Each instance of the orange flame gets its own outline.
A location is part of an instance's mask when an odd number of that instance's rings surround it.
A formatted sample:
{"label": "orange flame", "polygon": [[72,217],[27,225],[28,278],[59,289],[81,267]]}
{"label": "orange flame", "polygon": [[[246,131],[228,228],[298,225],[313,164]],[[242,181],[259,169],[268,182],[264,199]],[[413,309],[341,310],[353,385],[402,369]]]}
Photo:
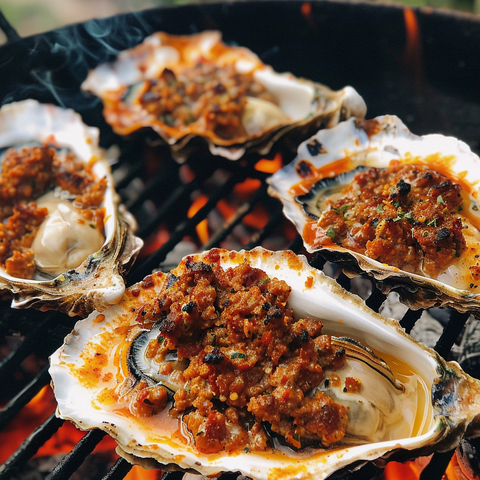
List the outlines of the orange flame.
{"label": "orange flame", "polygon": [[423,66],[423,57],[421,35],[420,29],[415,12],[410,8],[407,7],[403,9],[406,31],[406,41],[403,55],[403,59],[405,66],[414,76],[417,82],[422,84],[424,75]]}
{"label": "orange flame", "polygon": [[[283,163],[282,155],[278,152],[272,160],[264,159],[259,160],[255,165],[254,168],[258,171],[266,173],[274,173],[282,167]],[[311,4],[303,4],[309,6]]]}
{"label": "orange flame", "polygon": [[148,470],[141,467],[137,465],[134,465],[127,475],[124,478],[124,480],[159,480],[163,477],[164,471],[159,469],[152,470]]}
{"label": "orange flame", "polygon": [[240,201],[243,201],[250,197],[252,194],[260,188],[261,184],[260,180],[252,178],[248,178],[240,183],[236,184],[233,190],[234,193]]}
{"label": "orange flame", "polygon": [[168,241],[170,235],[167,228],[165,224],[161,224],[154,233],[147,238],[143,247],[139,255],[139,260],[146,258],[152,254]]}
{"label": "orange flame", "polygon": [[[41,389],[39,393],[30,401],[0,433],[0,464],[4,463],[17,449],[23,441],[34,429],[42,424],[54,411],[56,407],[56,402],[51,388],[47,385]],[[79,430],[69,422],[65,422],[53,436],[41,446],[34,457],[51,456],[61,452],[69,452],[86,433]],[[116,443],[109,437],[105,437],[97,447],[97,451],[112,451],[112,456]]]}
{"label": "orange flame", "polygon": [[394,462],[389,462],[386,466],[384,472],[383,480],[418,480],[422,471],[424,467],[428,464],[429,459],[428,457],[425,463],[424,457],[420,457],[420,459],[418,459],[404,463]]}
{"label": "orange flame", "polygon": [[468,466],[463,465],[455,453],[452,458],[448,466],[446,471],[445,480],[480,480],[480,477],[473,472],[471,470]]}
{"label": "orange flame", "polygon": [[311,3],[307,2],[305,2],[301,4],[300,10],[302,14],[305,18],[309,27],[314,31],[316,31],[316,25],[313,16],[312,11],[312,7]]}
{"label": "orange flame", "polygon": [[[204,195],[201,195],[195,199],[189,209],[187,213],[188,218],[192,218],[208,201],[208,196]],[[208,227],[208,223],[206,218],[197,224],[196,229],[197,234],[199,239],[201,243],[205,243],[208,241],[209,237]]]}

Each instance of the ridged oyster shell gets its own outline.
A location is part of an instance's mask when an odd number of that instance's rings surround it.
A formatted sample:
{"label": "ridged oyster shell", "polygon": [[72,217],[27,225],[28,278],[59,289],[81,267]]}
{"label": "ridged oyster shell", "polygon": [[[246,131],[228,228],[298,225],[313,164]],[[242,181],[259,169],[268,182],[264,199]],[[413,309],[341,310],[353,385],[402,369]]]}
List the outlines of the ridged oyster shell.
{"label": "ridged oyster shell", "polygon": [[[303,79],[299,79],[288,73],[279,74],[262,62],[256,55],[246,48],[226,45],[221,41],[221,33],[217,31],[207,31],[189,36],[179,36],[158,32],[146,38],[140,45],[120,53],[116,61],[112,63],[101,64],[91,71],[82,85],[82,89],[93,93],[102,99],[104,107],[104,117],[117,133],[126,135],[145,127],[153,128],[170,146],[172,153],[178,161],[184,161],[191,149],[197,148],[206,141],[212,154],[236,160],[242,157],[246,151],[254,151],[264,155],[268,154],[273,144],[288,132],[303,132],[300,141],[321,127],[329,127],[350,116],[364,118],[366,111],[365,103],[358,93],[350,86],[335,92],[320,84]],[[138,101],[148,89],[149,81],[159,79],[164,69],[170,69],[176,76],[184,67],[193,67],[199,64],[214,64],[221,68],[233,66],[237,72],[248,74],[252,72],[255,79],[267,89],[279,102],[279,108],[269,102],[250,96],[241,121],[246,131],[240,136],[224,135],[205,127],[201,118],[185,125],[177,126],[148,112]],[[191,140],[204,140],[192,146]]]}
{"label": "ridged oyster shell", "polygon": [[[464,373],[456,363],[443,361],[434,351],[423,346],[404,333],[397,323],[370,310],[360,298],[345,291],[334,281],[307,264],[305,258],[288,251],[273,252],[258,248],[251,251],[232,252],[218,249],[186,257],[171,274],[178,276],[194,262],[203,262],[228,268],[247,263],[266,272],[270,278],[283,279],[292,289],[286,305],[300,318],[321,319],[325,334],[350,337],[369,348],[386,361],[409,394],[399,412],[411,429],[406,437],[389,431],[391,436],[379,441],[357,445],[339,445],[329,450],[308,450],[294,454],[291,449],[269,449],[260,453],[241,451],[234,454],[203,454],[178,440],[171,432],[179,427],[158,416],[135,417],[119,399],[119,388],[125,389],[125,379],[129,376],[126,358],[136,335],[133,329],[144,306],[177,277],[159,272],[153,274],[127,291],[122,301],[102,314],[94,312],[86,319],[78,323],[63,345],[50,358],[50,372],[58,405],[56,415],[73,422],[81,429],[99,428],[110,434],[118,443],[120,451],[128,460],[151,465],[151,459],[207,475],[215,475],[224,471],[236,471],[258,480],[283,478],[324,479],[336,471],[368,461],[401,460],[454,448],[464,435],[473,436],[480,434],[480,383]],[[368,393],[376,393],[373,387]]]}
{"label": "ridged oyster shell", "polygon": [[[80,265],[62,273],[53,275],[37,274],[31,279],[15,278],[0,267],[0,289],[10,297],[13,296],[12,307],[33,307],[43,310],[57,309],[72,315],[85,316],[93,310],[103,310],[118,301],[125,291],[124,276],[144,242],[133,234],[137,224],[134,219],[119,202],[119,198],[115,191],[109,165],[102,150],[98,145],[98,129],[86,126],[79,115],[72,110],[40,103],[35,100],[26,100],[4,105],[0,111],[0,147],[4,152],[12,146],[19,150],[23,147],[50,145],[56,149],[72,153],[92,169],[94,176],[98,179],[107,178],[107,187],[101,208],[105,208],[104,233],[105,238],[101,247],[84,258]],[[62,254],[58,251],[59,259]]]}
{"label": "ridged oyster shell", "polygon": [[[478,210],[480,160],[466,144],[454,138],[436,134],[417,136],[411,133],[401,120],[394,116],[386,115],[362,122],[350,119],[329,130],[321,131],[300,145],[295,159],[268,179],[269,193],[282,201],[284,213],[294,224],[303,238],[305,248],[310,252],[320,251],[331,260],[340,262],[346,273],[364,271],[376,279],[379,287],[386,292],[393,288],[398,291],[403,302],[412,308],[445,307],[451,306],[460,311],[480,311],[479,282],[472,276],[471,269],[479,266],[480,246],[480,217]],[[447,268],[436,277],[424,272],[416,273],[402,270],[400,266],[381,262],[343,246],[333,238],[331,242],[318,241],[321,235],[330,235],[317,225],[317,219],[331,208],[325,199],[342,197],[340,191],[352,182],[354,174],[372,167],[381,169],[389,167],[393,162],[401,166],[410,164],[428,167],[461,186],[463,202],[455,215],[461,221],[466,244],[465,251]],[[440,194],[436,201],[444,203]]]}

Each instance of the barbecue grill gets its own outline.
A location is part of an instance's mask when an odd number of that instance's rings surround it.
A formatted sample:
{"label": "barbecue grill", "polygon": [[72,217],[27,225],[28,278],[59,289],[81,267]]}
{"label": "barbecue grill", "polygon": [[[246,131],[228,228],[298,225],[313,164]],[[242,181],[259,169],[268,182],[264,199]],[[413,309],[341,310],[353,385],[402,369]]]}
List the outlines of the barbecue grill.
{"label": "barbecue grill", "polygon": [[[119,194],[140,225],[138,235],[145,240],[146,246],[126,279],[129,286],[157,268],[168,270],[185,254],[218,246],[230,249],[251,248],[260,245],[273,250],[288,249],[303,254],[302,241],[283,215],[280,203],[267,194],[265,179],[283,163],[290,161],[295,153],[275,150],[266,161],[251,155],[235,163],[199,152],[183,165],[177,164],[152,132],[145,131],[128,138],[118,138],[104,122],[99,101],[82,93],[79,88],[87,73],[99,63],[113,60],[119,51],[134,46],[156,30],[182,34],[211,29],[221,30],[225,42],[247,46],[277,71],[288,71],[338,89],[350,84],[365,98],[369,118],[388,113],[398,115],[414,134],[441,133],[458,137],[480,154],[480,61],[480,19],[471,15],[390,5],[325,1],[266,0],[158,8],[70,26],[35,36],[20,39],[2,16],[0,23],[9,41],[0,48],[0,92],[3,103],[31,98],[75,109],[89,125],[100,127],[102,146],[119,155],[113,168]],[[1,302],[0,331],[2,348],[6,353],[0,361],[0,401],[4,406],[0,413],[0,435],[18,416],[22,408],[48,383],[47,359],[71,330],[76,320],[52,311],[12,310],[8,299]],[[23,465],[64,423],[55,417],[52,408],[51,415],[22,442],[0,469],[0,479],[22,478]],[[91,431],[54,467],[50,478],[56,480],[70,478],[105,436],[103,432]],[[434,348],[449,360],[453,344],[461,337],[469,315],[450,310],[434,311],[445,326]],[[453,452],[437,453],[422,474],[423,479],[441,479]],[[332,275],[348,290],[356,285],[319,253],[310,258],[312,265]],[[369,306],[378,311],[386,297],[366,279],[361,280],[368,288],[362,292]],[[380,478],[383,469],[369,464],[354,472],[339,472],[346,479]],[[119,458],[104,475],[105,479],[123,478],[132,466]],[[423,312],[407,310],[400,323],[409,332]],[[478,456],[478,443],[463,441],[461,450],[466,458]],[[464,363],[467,372],[480,379],[480,363]],[[25,360],[33,356],[37,360],[32,372],[26,369]],[[174,480],[184,475],[178,472],[161,473],[165,479]],[[238,477],[236,473],[225,473],[221,480]]]}

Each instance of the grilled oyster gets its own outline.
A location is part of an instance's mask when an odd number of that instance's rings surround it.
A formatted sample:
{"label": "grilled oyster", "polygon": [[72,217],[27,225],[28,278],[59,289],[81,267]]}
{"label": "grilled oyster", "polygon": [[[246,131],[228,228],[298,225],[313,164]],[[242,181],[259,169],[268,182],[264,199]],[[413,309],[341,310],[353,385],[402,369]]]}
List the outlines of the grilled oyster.
{"label": "grilled oyster", "polygon": [[[101,65],[92,70],[82,85],[82,89],[93,93],[103,100],[105,118],[117,133],[124,135],[145,127],[153,128],[169,145],[176,160],[184,161],[193,143],[198,147],[206,142],[212,154],[237,161],[248,150],[267,155],[275,142],[287,132],[306,138],[319,128],[332,125],[351,116],[364,117],[366,110],[365,102],[351,86],[335,92],[320,84],[296,78],[291,74],[279,74],[261,62],[258,57],[246,48],[224,45],[219,31],[206,31],[192,36],[179,36],[158,32],[146,38],[142,44],[121,53],[115,62]],[[203,142],[191,142],[196,139]]]}
{"label": "grilled oyster", "polygon": [[85,315],[95,309],[103,310],[120,299],[125,289],[123,276],[142,245],[142,241],[133,235],[135,224],[133,217],[120,206],[118,197],[115,192],[109,166],[98,144],[98,130],[83,124],[79,115],[72,111],[49,105],[43,105],[34,100],[25,101],[4,105],[0,110],[0,146],[2,150],[2,170],[0,174],[0,203],[3,223],[1,229],[0,290],[13,297],[12,306],[62,310],[72,315]]}
{"label": "grilled oyster", "polygon": [[384,116],[363,122],[347,121],[327,131],[319,132],[301,145],[296,158],[268,180],[270,194],[282,200],[285,214],[297,227],[309,252],[321,251],[330,259],[341,262],[347,272],[360,269],[373,276],[384,291],[394,288],[400,293],[403,302],[412,308],[443,307],[451,306],[460,311],[480,311],[479,283],[480,263],[480,217],[478,209],[480,159],[462,141],[440,135],[414,136],[396,116]]}
{"label": "grilled oyster", "polygon": [[407,458],[453,448],[464,435],[479,435],[480,383],[464,373],[456,363],[449,363],[404,333],[397,323],[371,311],[359,297],[351,294],[292,252],[271,252],[258,247],[251,251],[232,252],[218,249],[187,257],[169,274],[157,272],[127,290],[122,301],[102,314],[94,313],[78,323],[61,348],[52,355],[49,368],[58,405],[57,415],[73,422],[81,429],[101,428],[116,440],[122,455],[131,461],[146,462],[152,459],[210,476],[225,471],[238,471],[255,479],[294,478],[323,479],[340,469],[374,460]]}

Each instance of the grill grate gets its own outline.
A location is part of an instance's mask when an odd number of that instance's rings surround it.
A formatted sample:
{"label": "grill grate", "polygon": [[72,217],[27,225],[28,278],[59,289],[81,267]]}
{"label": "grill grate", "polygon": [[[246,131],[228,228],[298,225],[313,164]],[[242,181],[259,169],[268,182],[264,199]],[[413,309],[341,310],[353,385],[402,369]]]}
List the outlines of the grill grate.
{"label": "grill grate", "polygon": [[[127,278],[128,284],[133,284],[158,267],[168,270],[179,262],[183,244],[186,249],[206,250],[215,246],[250,249],[257,245],[276,250],[287,248],[302,254],[302,241],[283,216],[280,203],[267,195],[265,180],[269,174],[256,168],[258,157],[239,162],[225,162],[199,154],[184,165],[176,164],[152,135],[144,133],[133,139],[118,139],[103,122],[98,102],[81,94],[78,85],[98,62],[112,59],[118,51],[138,43],[149,33],[162,29],[177,33],[187,33],[208,28],[221,29],[226,39],[249,47],[279,71],[288,71],[339,88],[350,83],[360,92],[368,105],[370,117],[386,113],[399,115],[415,133],[446,133],[465,140],[474,150],[480,151],[480,100],[478,86],[480,67],[477,58],[480,47],[480,22],[472,18],[438,12],[415,10],[424,42],[409,50],[412,61],[405,57],[405,45],[413,46],[405,28],[403,7],[315,0],[302,12],[302,2],[274,0],[166,8],[81,24],[21,40],[0,13],[0,27],[6,33],[10,43],[0,48],[1,95],[5,102],[31,97],[73,108],[83,115],[85,122],[100,127],[103,147],[120,146],[121,156],[114,168],[116,184],[123,201],[136,217],[140,226],[139,235],[149,244],[149,254],[139,259]],[[49,381],[47,359],[73,327],[75,320],[53,312],[11,311],[8,301],[0,303],[0,339],[22,339],[0,363],[1,401],[7,403],[0,412],[0,432],[16,419],[20,411]],[[24,442],[0,468],[0,480],[13,478],[44,443],[65,424],[52,413]],[[105,436],[101,431],[90,431],[53,470],[49,478],[56,480],[70,478]],[[469,315],[449,310],[446,325],[434,348],[447,358]],[[437,453],[422,475],[423,480],[440,480],[453,452]],[[353,480],[380,478],[382,470],[370,463],[355,472],[340,472],[333,477]],[[132,467],[124,459],[118,459],[105,475],[104,479],[122,479]],[[258,188],[245,198],[231,198],[236,186],[250,179],[259,181]],[[378,311],[387,297],[372,285],[365,299],[368,306]],[[201,221],[213,218],[218,222],[207,240],[200,240],[196,230]],[[409,333],[423,312],[408,309],[400,322]],[[234,200],[234,214],[226,220],[219,219],[217,204]],[[249,213],[259,208],[268,215],[261,226],[246,225]],[[312,265],[327,272],[336,271],[324,256],[317,254],[311,258]],[[33,354],[41,366],[32,378],[22,366]],[[188,215],[192,203],[199,195],[207,195],[209,200],[194,214]],[[354,287],[352,278],[336,274],[337,282],[349,290]],[[178,480],[183,475],[178,472],[163,473],[162,480]],[[169,235],[158,246],[159,226]],[[222,474],[222,480],[233,480],[237,474]],[[285,163],[291,158],[283,151]]]}
{"label": "grill grate", "polygon": [[[188,220],[180,210],[191,203],[191,197],[207,188],[214,175],[220,175],[217,165],[207,165],[199,160],[181,167],[169,158],[169,164],[163,168],[170,174],[167,183],[161,175],[145,185],[133,200],[126,200],[135,215],[147,209],[145,203],[151,204],[151,193],[168,184],[168,189],[163,194],[168,200],[161,202],[150,223],[146,223],[141,230],[145,239],[154,232],[155,226],[165,222],[169,224],[172,232],[168,240],[134,268],[127,278],[129,285],[140,280],[167,259],[168,255],[186,238],[195,236],[195,227],[211,215],[219,201],[226,199],[235,187],[247,179],[257,178],[262,184],[251,197],[239,205],[234,216],[217,230],[206,243],[197,245],[198,250],[221,246],[225,242],[232,242],[230,237],[233,231],[257,205],[268,204],[269,217],[264,227],[253,231],[245,247],[251,248],[262,243],[279,232],[291,230],[289,223],[283,216],[280,203],[266,194],[266,179],[268,175],[255,169],[255,163],[230,166],[227,175],[222,174],[223,184],[210,195],[206,204]],[[49,353],[60,345],[63,337],[73,325],[73,319],[66,319],[54,312],[40,312],[20,311],[12,313],[12,317],[34,317],[37,325],[34,331],[25,334],[25,338],[20,347],[0,365],[0,379],[7,379],[13,376],[23,360],[33,351],[42,332],[56,332],[48,347]],[[62,426],[63,422],[52,415],[28,437],[0,470],[0,480],[9,478],[24,465],[49,438]],[[54,469],[49,478],[53,480],[64,480],[70,477],[105,436],[103,431],[89,431]],[[46,366],[7,404],[0,414],[0,430],[50,381]],[[452,318],[437,343],[436,350],[443,355],[448,355],[454,341],[459,335],[468,316],[452,311]],[[127,185],[144,183],[144,179],[137,176],[144,171],[147,154],[143,156],[143,166],[139,168],[139,157],[135,156],[135,165],[120,183],[126,193],[130,190]],[[120,458],[111,468],[104,478],[113,479],[123,478],[132,466]],[[382,472],[371,464],[343,477],[349,480],[371,478]],[[366,299],[367,306],[378,311],[386,297],[372,284],[370,295]],[[430,480],[441,479],[444,469],[439,466],[448,461],[452,453],[437,455],[440,460],[435,462],[435,471],[427,473]],[[406,328],[411,329],[423,311],[408,310],[400,323]],[[289,242],[283,236],[284,243],[281,247],[302,253],[302,240],[296,234]],[[327,267],[332,265],[320,254],[315,254],[310,263],[317,268],[329,271]],[[182,183],[180,174],[181,168],[189,168],[195,177],[187,183]],[[351,289],[351,279],[342,273],[335,279],[346,289]],[[163,480],[177,480],[178,472],[164,473]],[[221,480],[228,480],[224,474]],[[121,162],[119,166],[124,166],[126,162]],[[25,324],[33,319],[27,318]],[[166,270],[172,265],[165,265]]]}

